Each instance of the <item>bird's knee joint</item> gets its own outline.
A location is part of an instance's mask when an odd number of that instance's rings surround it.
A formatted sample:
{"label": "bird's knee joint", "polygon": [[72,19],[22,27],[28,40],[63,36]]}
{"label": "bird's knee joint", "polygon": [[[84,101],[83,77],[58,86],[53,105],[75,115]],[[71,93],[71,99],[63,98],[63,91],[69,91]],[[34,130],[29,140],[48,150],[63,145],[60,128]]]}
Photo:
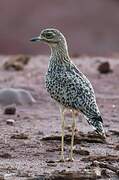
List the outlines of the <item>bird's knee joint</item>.
{"label": "bird's knee joint", "polygon": [[72,128],[75,129],[75,122],[72,123]]}
{"label": "bird's knee joint", "polygon": [[65,125],[63,122],[61,126],[62,128],[63,130],[65,126]]}

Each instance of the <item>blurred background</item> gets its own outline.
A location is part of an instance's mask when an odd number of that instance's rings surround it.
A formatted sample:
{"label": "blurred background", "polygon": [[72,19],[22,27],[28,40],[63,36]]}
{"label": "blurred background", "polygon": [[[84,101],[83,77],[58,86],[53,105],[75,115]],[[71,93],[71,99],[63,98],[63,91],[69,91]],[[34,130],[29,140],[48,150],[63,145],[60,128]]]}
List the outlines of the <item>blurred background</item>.
{"label": "blurred background", "polygon": [[119,50],[119,0],[50,0],[0,0],[0,54],[15,54],[19,53],[32,54],[49,54],[49,49],[46,45],[32,44],[29,41],[30,38],[39,34],[42,29],[48,27],[53,27],[58,29],[62,31],[67,38],[69,46],[70,53],[72,56],[85,55],[95,55],[108,56],[114,54],[118,54]]}

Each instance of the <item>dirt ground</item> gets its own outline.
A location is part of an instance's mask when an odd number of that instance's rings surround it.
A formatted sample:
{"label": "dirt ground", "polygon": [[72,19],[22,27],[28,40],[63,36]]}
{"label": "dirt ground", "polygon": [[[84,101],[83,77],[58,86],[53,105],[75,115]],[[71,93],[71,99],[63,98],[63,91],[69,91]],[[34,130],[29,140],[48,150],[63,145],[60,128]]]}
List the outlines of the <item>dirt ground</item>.
{"label": "dirt ground", "polygon": [[[74,63],[84,72],[92,83],[96,94],[97,100],[104,122],[104,127],[106,131],[106,142],[96,140],[96,135],[93,133],[88,133],[93,131],[91,127],[88,124],[83,116],[79,114],[77,117],[77,126],[75,146],[74,158],[74,162],[67,162],[61,163],[57,162],[60,156],[60,143],[61,129],[60,116],[58,106],[50,97],[46,91],[44,84],[44,77],[47,70],[48,62],[48,57],[44,56],[37,56],[31,57],[30,61],[23,71],[5,71],[2,66],[4,62],[8,60],[10,56],[0,56],[0,88],[7,87],[19,87],[30,91],[33,96],[36,100],[36,103],[31,106],[17,106],[17,111],[15,115],[4,115],[4,107],[1,106],[0,111],[0,133],[1,131],[0,140],[0,179],[11,180],[43,180],[48,178],[51,179],[63,179],[63,177],[54,177],[55,174],[66,174],[71,173],[70,177],[64,177],[64,179],[98,179],[96,178],[116,180],[118,177],[116,173],[106,168],[101,168],[102,173],[100,177],[94,176],[87,176],[87,171],[91,171],[95,168],[91,165],[94,160],[98,160],[101,163],[105,163],[115,167],[119,167],[119,82],[119,59],[95,57],[81,57],[73,59]],[[106,60],[111,64],[112,73],[106,74],[100,74],[97,70],[98,65]],[[71,120],[71,115],[67,111],[66,116],[66,133],[67,135],[71,134],[70,130]],[[68,137],[66,138],[65,147],[65,157],[68,157],[70,145]],[[6,119],[14,119],[15,121],[14,125],[10,125],[6,123]],[[84,172],[84,176],[80,177],[77,177],[76,173],[82,174],[80,173]],[[84,136],[89,137],[83,141]],[[81,155],[80,148],[84,150]]]}

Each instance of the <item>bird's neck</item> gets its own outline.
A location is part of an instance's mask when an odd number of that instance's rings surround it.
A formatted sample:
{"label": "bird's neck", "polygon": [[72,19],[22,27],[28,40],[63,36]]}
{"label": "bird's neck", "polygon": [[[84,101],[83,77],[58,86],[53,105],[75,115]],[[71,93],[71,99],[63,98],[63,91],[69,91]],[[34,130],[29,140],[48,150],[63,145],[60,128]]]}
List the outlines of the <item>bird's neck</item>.
{"label": "bird's neck", "polygon": [[54,44],[55,45],[51,47],[51,56],[50,60],[54,62],[55,63],[61,64],[67,62],[65,61],[70,61],[70,59],[68,51],[67,43],[65,41],[64,43],[60,43],[56,45]]}

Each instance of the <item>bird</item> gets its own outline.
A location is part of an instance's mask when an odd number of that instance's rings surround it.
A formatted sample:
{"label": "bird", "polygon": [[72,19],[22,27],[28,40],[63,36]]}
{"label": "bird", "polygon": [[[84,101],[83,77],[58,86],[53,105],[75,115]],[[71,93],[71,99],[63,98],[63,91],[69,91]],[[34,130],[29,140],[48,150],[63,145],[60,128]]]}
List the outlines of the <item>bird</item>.
{"label": "bird", "polygon": [[60,112],[61,118],[61,127],[62,131],[61,140],[61,156],[60,161],[63,162],[65,161],[64,154],[64,136],[65,122],[64,113],[66,109],[70,110],[72,113],[72,126],[71,147],[70,152],[68,160],[73,161],[74,160],[73,156],[73,152],[74,138],[76,126],[76,121],[75,112],[81,112],[85,117],[89,124],[92,125],[96,132],[105,138],[105,134],[103,126],[103,120],[97,104],[95,95],[94,90],[90,82],[86,76],[80,71],[72,61],[69,55],[67,42],[65,37],[58,29],[50,28],[46,28],[41,31],[40,35],[36,36],[31,39],[32,42],[37,42],[37,41],[46,43],[50,48],[51,50],[51,55],[49,60],[48,69],[47,74],[46,72],[45,82],[46,88],[52,99],[53,98],[59,105]]}

